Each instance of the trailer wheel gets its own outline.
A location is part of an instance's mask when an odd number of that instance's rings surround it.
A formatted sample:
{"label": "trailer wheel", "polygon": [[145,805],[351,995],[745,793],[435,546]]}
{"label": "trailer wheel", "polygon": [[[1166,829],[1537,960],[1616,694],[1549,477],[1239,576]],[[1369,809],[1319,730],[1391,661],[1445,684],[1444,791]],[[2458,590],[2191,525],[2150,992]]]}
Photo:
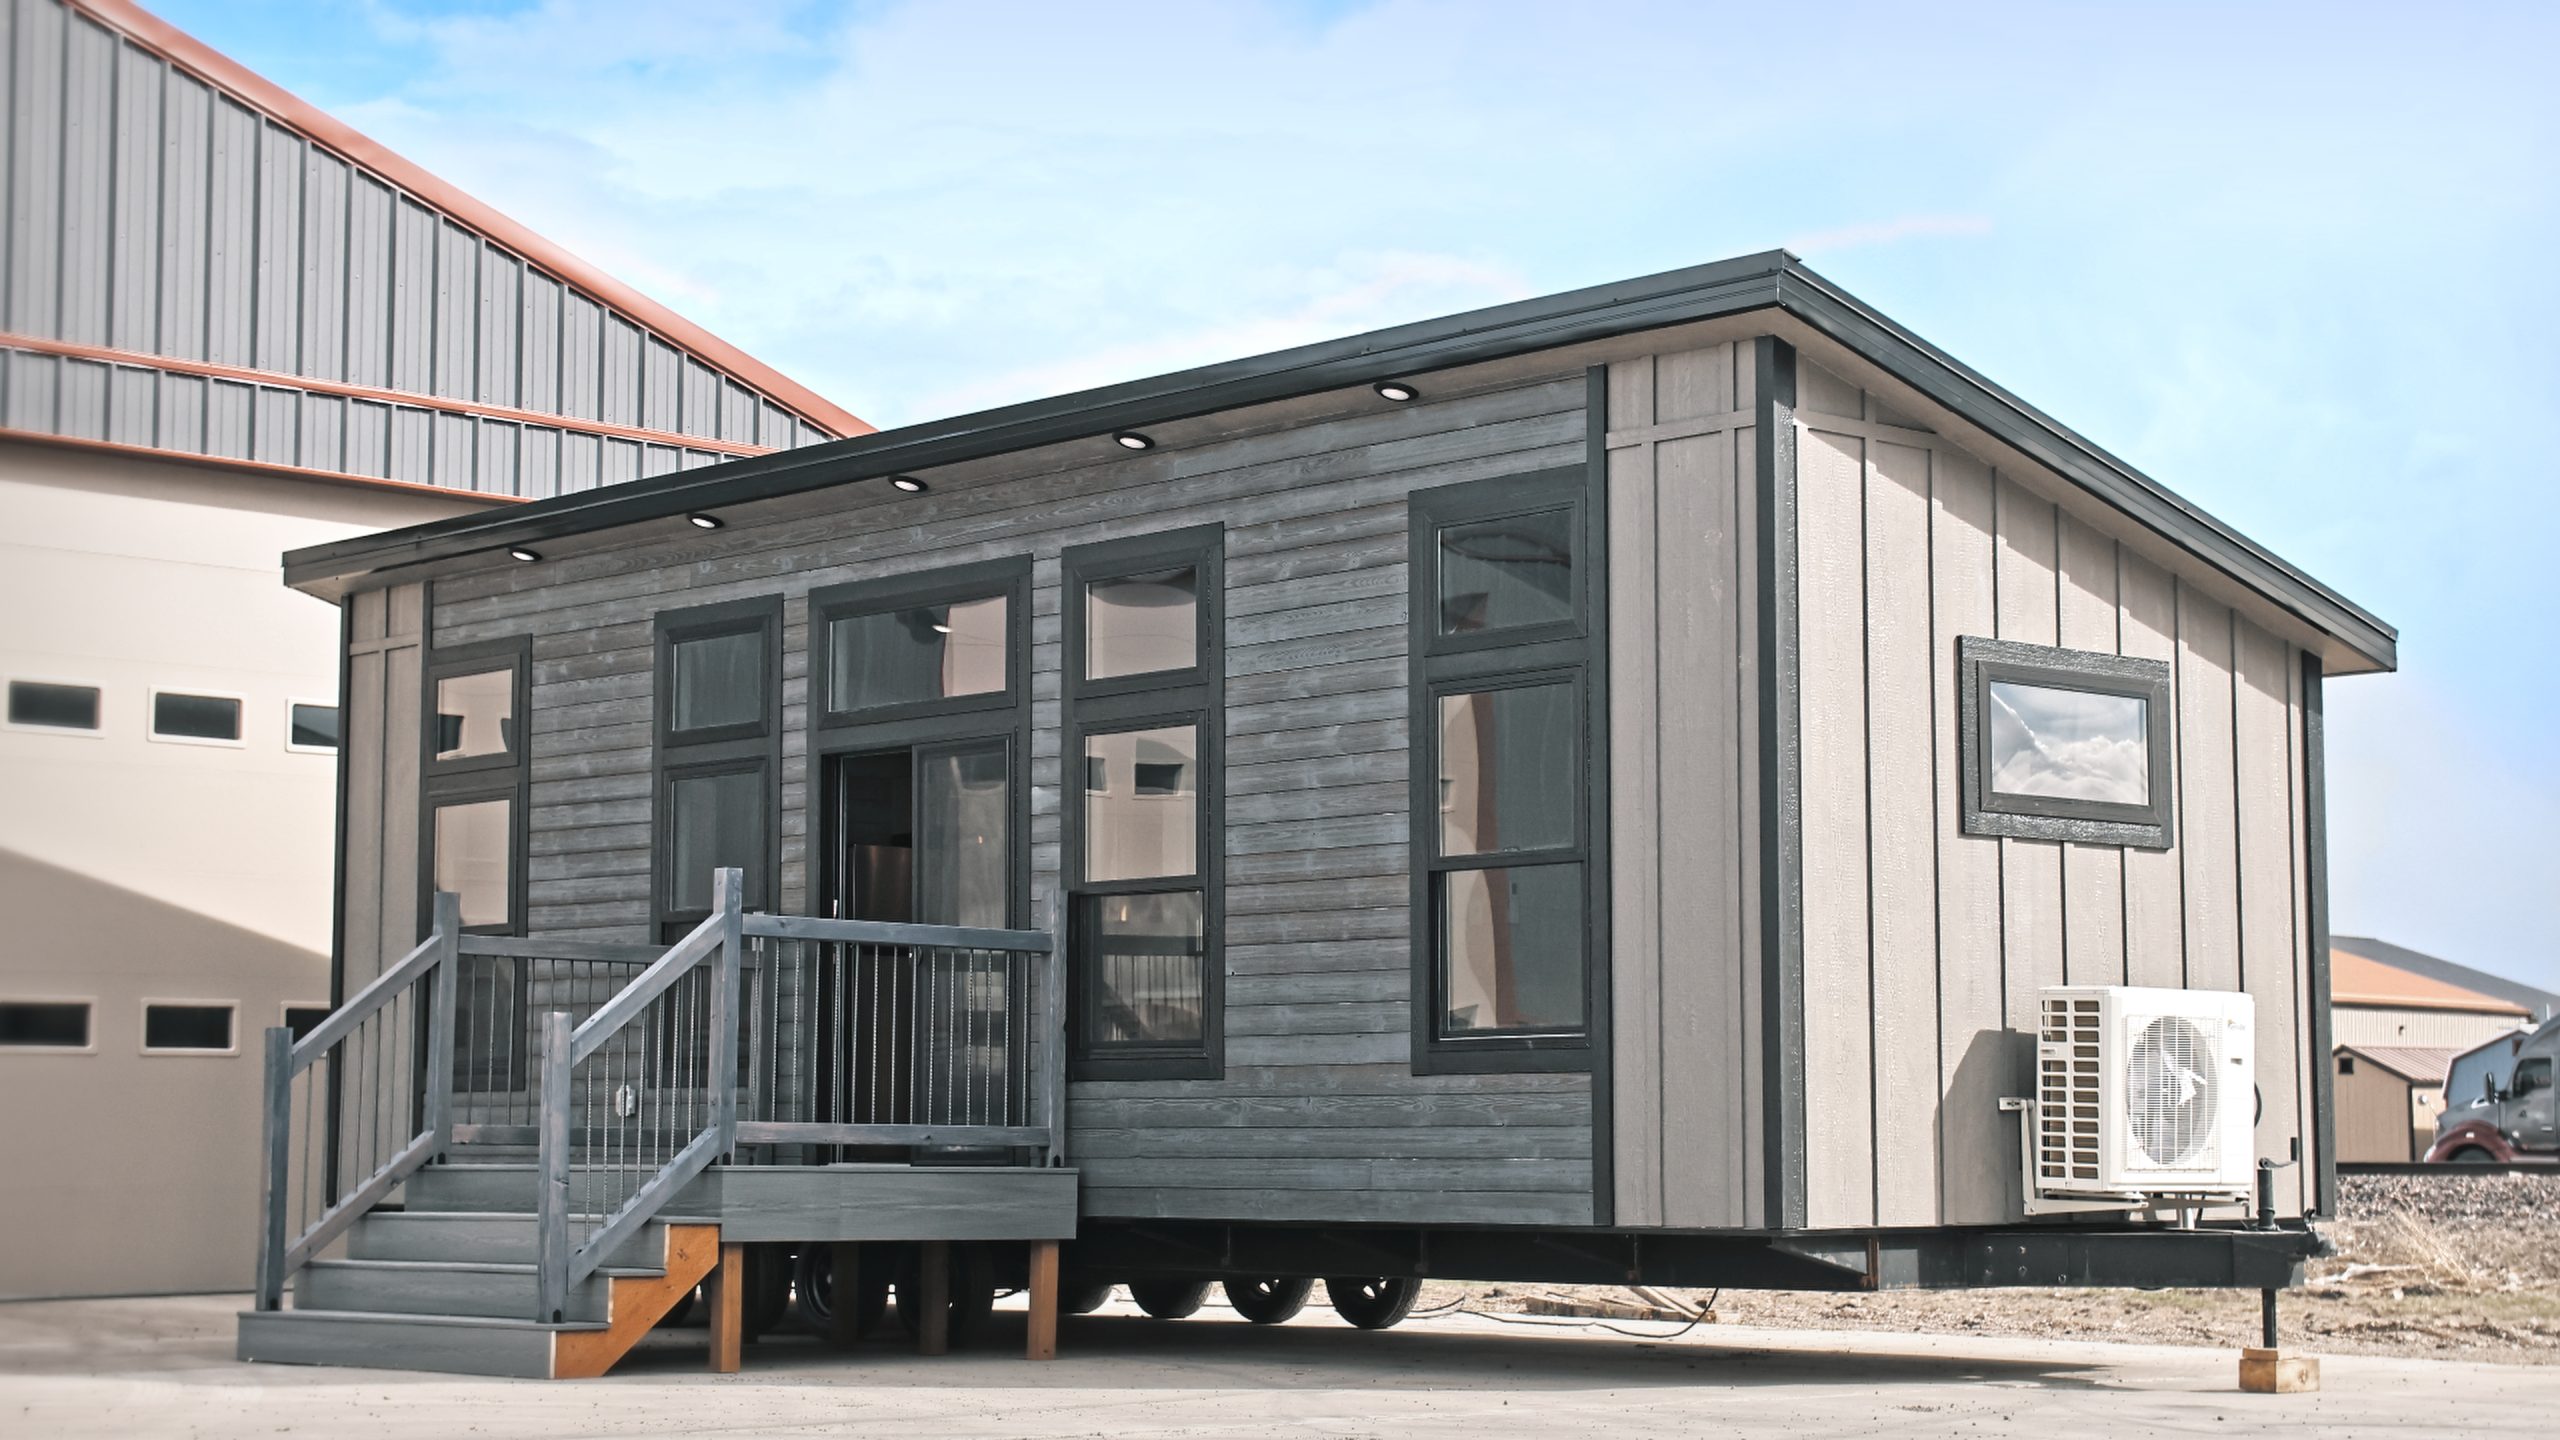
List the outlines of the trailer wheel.
{"label": "trailer wheel", "polygon": [[[836,1303],[833,1260],[829,1247],[821,1245],[798,1255],[794,1285],[803,1324],[822,1337],[832,1334]],[[854,1327],[851,1333],[857,1338],[876,1332],[886,1312],[890,1283],[876,1261],[860,1268],[857,1294],[852,1297]]]}
{"label": "trailer wheel", "polygon": [[742,1308],[743,1337],[751,1341],[772,1330],[783,1318],[791,1299],[792,1259],[787,1248],[766,1244],[747,1246],[746,1280]]}
{"label": "trailer wheel", "polygon": [[1366,1278],[1328,1277],[1324,1282],[1330,1305],[1343,1320],[1365,1330],[1382,1330],[1394,1326],[1408,1316],[1418,1298],[1420,1281],[1412,1278]]}
{"label": "trailer wheel", "polygon": [[2486,1149],[2476,1146],[2466,1146],[2452,1153],[2449,1159],[2452,1163],[2465,1164],[2481,1164],[2492,1163],[2494,1157]]}
{"label": "trailer wheel", "polygon": [[[968,1347],[982,1335],[991,1316],[995,1296],[990,1264],[982,1246],[970,1243],[952,1243],[950,1249],[948,1344],[955,1349]],[[923,1310],[918,1270],[920,1256],[911,1252],[895,1284],[896,1315],[901,1329],[911,1338],[919,1333]]]}
{"label": "trailer wheel", "polygon": [[1096,1279],[1071,1279],[1060,1289],[1059,1308],[1062,1314],[1080,1315],[1089,1314],[1098,1309],[1109,1300],[1113,1287],[1110,1282]]}
{"label": "trailer wheel", "polygon": [[1230,1303],[1239,1314],[1255,1324],[1268,1325],[1283,1323],[1299,1314],[1312,1293],[1313,1280],[1304,1278],[1232,1278],[1223,1282],[1223,1289]]}
{"label": "trailer wheel", "polygon": [[1209,1287],[1206,1281],[1153,1280],[1132,1282],[1128,1286],[1132,1300],[1146,1313],[1154,1318],[1170,1320],[1188,1317],[1196,1313],[1205,1301]]}

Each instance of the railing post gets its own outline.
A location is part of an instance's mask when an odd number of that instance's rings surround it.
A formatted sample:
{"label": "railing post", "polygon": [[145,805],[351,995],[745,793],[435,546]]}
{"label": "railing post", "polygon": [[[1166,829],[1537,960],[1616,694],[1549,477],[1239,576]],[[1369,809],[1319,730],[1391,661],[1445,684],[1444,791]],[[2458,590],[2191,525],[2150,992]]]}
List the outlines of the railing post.
{"label": "railing post", "polygon": [[425,1076],[425,1132],[432,1137],[432,1153],[440,1158],[451,1146],[453,1121],[453,1080],[457,993],[460,986],[460,922],[459,895],[453,892],[437,892],[433,904],[433,935],[437,945],[432,992]]}
{"label": "railing post", "polygon": [[1052,1166],[1064,1165],[1067,1153],[1066,1096],[1066,1051],[1069,1044],[1065,976],[1069,907],[1066,897],[1059,894],[1052,902],[1051,944],[1042,983],[1045,1014],[1042,1025],[1044,1041],[1043,1068],[1044,1109],[1049,1136],[1047,1163]]}
{"label": "railing post", "polygon": [[720,868],[714,874],[714,908],[721,921],[719,954],[706,1016],[709,1027],[707,1086],[711,1094],[712,1120],[719,1134],[715,1152],[724,1158],[735,1149],[737,1126],[737,1023],[743,940],[743,872],[736,868]]}
{"label": "railing post", "polygon": [[558,1322],[565,1316],[571,1257],[568,1230],[572,1026],[570,1014],[554,1010],[544,1016],[541,1035],[537,1197],[537,1322]]}
{"label": "railing post", "polygon": [[290,1106],[293,1036],[290,1028],[278,1026],[265,1030],[262,1148],[262,1221],[255,1307],[267,1312],[281,1308],[287,1245],[288,1208],[290,1193]]}

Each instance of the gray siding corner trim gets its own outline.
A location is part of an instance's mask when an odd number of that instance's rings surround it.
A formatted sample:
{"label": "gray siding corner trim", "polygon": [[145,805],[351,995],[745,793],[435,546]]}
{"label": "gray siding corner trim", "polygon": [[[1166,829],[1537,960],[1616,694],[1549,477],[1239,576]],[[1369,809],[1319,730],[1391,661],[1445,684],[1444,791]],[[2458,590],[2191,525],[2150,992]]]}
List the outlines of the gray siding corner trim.
{"label": "gray siding corner trim", "polygon": [[1586,671],[1588,682],[1588,862],[1594,873],[1589,925],[1591,1080],[1592,1224],[1603,1227],[1615,1224],[1613,1075],[1614,961],[1611,857],[1610,586],[1607,575],[1611,532],[1608,499],[1608,366],[1595,364],[1587,369],[1587,535],[1595,569],[1590,584],[1591,630]]}
{"label": "gray siding corner trim", "polygon": [[1755,344],[1756,543],[1759,575],[1760,842],[1765,860],[1761,872],[1764,1117],[1768,1226],[1774,1229],[1801,1228],[1807,1216],[1802,848],[1797,611],[1796,353],[1787,343],[1764,335]]}
{"label": "gray siding corner trim", "polygon": [[2303,840],[2307,974],[2310,1026],[2311,1121],[2316,1139],[2311,1214],[2334,1217],[2338,1206],[2333,1048],[2328,881],[2326,843],[2323,672],[2319,657],[2305,652],[2301,658]]}

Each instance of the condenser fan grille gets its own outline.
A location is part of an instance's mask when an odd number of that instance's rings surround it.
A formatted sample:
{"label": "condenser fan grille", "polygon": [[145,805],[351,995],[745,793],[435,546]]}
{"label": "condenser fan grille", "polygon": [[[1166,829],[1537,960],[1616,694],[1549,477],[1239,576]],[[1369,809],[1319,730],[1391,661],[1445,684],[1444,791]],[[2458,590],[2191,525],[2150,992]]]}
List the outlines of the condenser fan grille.
{"label": "condenser fan grille", "polygon": [[2213,1137],[2218,1101],[2217,1058],[2205,1033],[2190,1020],[2173,1016],[2154,1019],[2143,1028],[2127,1056],[2124,1087],[2129,1130],[2144,1159],[2163,1168],[2190,1165]]}

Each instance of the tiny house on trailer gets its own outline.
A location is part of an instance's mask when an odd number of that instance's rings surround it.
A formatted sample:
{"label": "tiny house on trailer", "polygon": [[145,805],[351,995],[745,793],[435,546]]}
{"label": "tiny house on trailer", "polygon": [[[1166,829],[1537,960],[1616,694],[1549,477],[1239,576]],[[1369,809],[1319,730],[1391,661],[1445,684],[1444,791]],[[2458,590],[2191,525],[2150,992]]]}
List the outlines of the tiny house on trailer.
{"label": "tiny house on trailer", "polygon": [[270,1054],[266,1260],[243,1357],[590,1374],[713,1273],[715,1358],[796,1291],[840,1335],[860,1332],[890,1284],[927,1343],[976,1323],[997,1286],[1031,1289],[1033,1348],[1112,1281],[1161,1314],[1187,1313],[1215,1280],[1257,1319],[1293,1312],[1318,1277],[1355,1324],[1393,1323],[1421,1277],[1793,1287],[2290,1284],[2332,1202],[2321,755],[2325,679],[2394,665],[2395,634],[2375,618],[1777,252],[292,553],[287,582],[342,606],[347,657],[337,1016]]}

